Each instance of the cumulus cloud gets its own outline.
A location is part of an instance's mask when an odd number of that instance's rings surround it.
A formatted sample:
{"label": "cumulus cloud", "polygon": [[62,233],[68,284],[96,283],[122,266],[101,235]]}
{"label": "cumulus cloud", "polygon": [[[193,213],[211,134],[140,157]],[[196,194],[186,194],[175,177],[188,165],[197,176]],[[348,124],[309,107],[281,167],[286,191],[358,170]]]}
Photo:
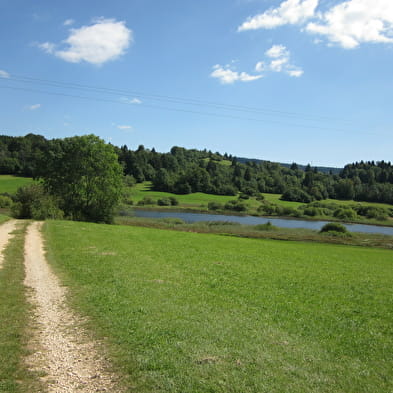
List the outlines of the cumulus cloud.
{"label": "cumulus cloud", "polygon": [[92,25],[70,29],[70,35],[61,45],[57,45],[47,42],[38,45],[41,49],[58,57],[68,62],[77,63],[84,61],[93,64],[100,65],[108,61],[116,59],[125,53],[126,49],[129,47],[133,40],[133,35],[132,30],[128,29],[123,21],[117,21],[113,19],[101,19],[96,20]]}
{"label": "cumulus cloud", "polygon": [[318,21],[308,23],[305,30],[311,33],[325,36],[331,43],[335,43],[347,49],[357,48],[361,43],[393,43],[393,0],[350,0],[341,3],[331,8],[327,11],[319,15]]}
{"label": "cumulus cloud", "polygon": [[[300,68],[290,63],[290,51],[283,45],[274,45],[264,53],[268,59],[265,63],[265,70],[268,71],[279,72],[283,72],[287,74],[292,77],[299,77],[303,75],[304,71]],[[258,62],[256,68],[260,63],[264,62]]]}
{"label": "cumulus cloud", "polygon": [[271,58],[276,58],[287,57],[289,56],[289,52],[284,45],[274,45],[264,53]]}
{"label": "cumulus cloud", "polygon": [[[325,37],[330,44],[335,44],[347,49],[353,49],[364,43],[393,43],[393,0],[342,0],[334,5],[328,4],[324,11],[317,11],[320,0],[285,0],[276,8],[271,8],[260,14],[248,18],[243,24],[239,26],[238,31],[261,29],[270,29],[289,24],[302,26],[302,31]],[[317,39],[315,43],[321,43]]]}
{"label": "cumulus cloud", "polygon": [[41,106],[41,104],[35,104],[28,106],[27,109],[32,110],[36,110],[40,108]]}
{"label": "cumulus cloud", "polygon": [[117,125],[117,128],[121,130],[131,130],[132,128],[132,126],[128,125]]}
{"label": "cumulus cloud", "polygon": [[260,14],[248,18],[243,24],[239,26],[238,31],[262,29],[270,29],[287,24],[300,24],[304,22],[315,15],[315,11],[318,5],[319,0],[286,0],[280,4],[280,6],[276,8],[272,8]]}
{"label": "cumulus cloud", "polygon": [[230,63],[224,66],[218,64],[213,66],[213,70],[210,76],[218,79],[223,84],[232,84],[238,81],[247,82],[259,79],[270,72],[282,72],[292,77],[301,77],[304,72],[301,68],[296,66],[290,62],[290,51],[283,45],[273,45],[272,47],[265,51],[265,58],[262,60],[257,62],[254,68],[258,75],[252,75],[245,72],[237,72]]}
{"label": "cumulus cloud", "polygon": [[7,72],[3,70],[0,70],[0,78],[6,78],[6,79],[10,78],[10,74]]}
{"label": "cumulus cloud", "polygon": [[251,75],[245,72],[239,72],[235,70],[231,69],[229,65],[223,66],[218,64],[213,66],[213,70],[210,76],[218,79],[223,84],[232,84],[238,81],[244,82],[248,82],[256,80],[262,78],[262,75]]}

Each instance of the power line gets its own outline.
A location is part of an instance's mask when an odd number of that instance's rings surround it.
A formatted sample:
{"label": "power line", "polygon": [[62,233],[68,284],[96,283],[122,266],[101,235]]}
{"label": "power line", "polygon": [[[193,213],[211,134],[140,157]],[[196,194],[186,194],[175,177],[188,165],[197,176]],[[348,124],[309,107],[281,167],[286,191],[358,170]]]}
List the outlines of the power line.
{"label": "power line", "polygon": [[347,120],[340,119],[328,116],[309,115],[293,112],[271,109],[245,106],[206,101],[198,99],[177,97],[145,93],[137,91],[122,89],[118,89],[80,84],[69,82],[65,82],[29,77],[30,76],[14,75],[7,78],[2,78],[11,81],[26,83],[39,84],[54,87],[72,89],[103,93],[114,95],[132,95],[140,98],[179,104],[214,107],[215,109],[245,112],[257,114],[262,114],[268,116],[275,116],[297,118],[304,120],[316,121],[323,120],[335,120],[347,123]]}
{"label": "power line", "polygon": [[[135,107],[141,106],[147,108],[158,109],[162,110],[179,112],[196,114],[201,115],[242,120],[254,121],[258,122],[278,124],[293,127],[315,129],[342,132],[348,132],[348,130],[331,128],[332,127],[324,127],[312,125],[298,124],[279,122],[281,121],[252,118],[215,113],[184,109],[147,104],[143,104],[139,105],[135,105]],[[12,90],[33,92],[43,94],[75,98],[86,100],[111,103],[130,106],[130,103],[102,98],[82,96],[58,92],[46,91],[20,87],[0,85],[0,89],[7,89]]]}

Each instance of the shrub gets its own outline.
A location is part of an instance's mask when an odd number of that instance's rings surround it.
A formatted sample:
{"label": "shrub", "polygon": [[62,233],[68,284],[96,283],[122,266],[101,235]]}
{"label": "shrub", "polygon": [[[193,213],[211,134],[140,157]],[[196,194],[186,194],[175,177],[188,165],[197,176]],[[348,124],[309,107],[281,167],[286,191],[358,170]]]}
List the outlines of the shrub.
{"label": "shrub", "polygon": [[209,202],[208,205],[208,210],[221,210],[223,209],[223,205],[221,203],[215,202]]}
{"label": "shrub", "polygon": [[158,198],[157,204],[160,206],[170,206],[171,204],[171,202],[169,198],[160,198],[159,200]]}
{"label": "shrub", "polygon": [[328,223],[323,226],[320,231],[320,233],[328,232],[332,232],[345,233],[345,234],[349,233],[346,227],[343,225],[339,223],[331,222],[333,223]]}
{"label": "shrub", "polygon": [[61,219],[64,215],[63,211],[58,206],[58,200],[54,197],[45,193],[44,187],[40,184],[29,184],[18,189],[15,196],[15,202],[12,207],[11,210],[12,215],[16,218],[31,218],[41,220],[48,218],[55,219]]}
{"label": "shrub", "polygon": [[136,204],[140,206],[147,205],[152,205],[156,204],[155,200],[153,198],[149,197],[145,197]]}
{"label": "shrub", "polygon": [[340,208],[334,211],[334,217],[341,219],[350,220],[355,219],[357,215],[355,211],[351,208]]}
{"label": "shrub", "polygon": [[255,229],[262,231],[274,230],[278,229],[277,227],[273,225],[269,220],[267,223],[263,224],[259,224],[254,226]]}
{"label": "shrub", "polygon": [[294,201],[299,202],[308,203],[312,201],[312,197],[306,192],[303,190],[299,188],[290,188],[283,193],[280,199],[286,201]]}
{"label": "shrub", "polygon": [[170,202],[172,206],[176,206],[180,203],[179,202],[175,197],[171,196],[172,197],[169,197]]}
{"label": "shrub", "polygon": [[246,200],[247,200],[251,197],[250,196],[244,193],[242,193],[239,195],[239,199]]}
{"label": "shrub", "polygon": [[13,203],[11,198],[7,196],[1,195],[0,196],[0,208],[7,208],[11,207],[12,203]]}
{"label": "shrub", "polygon": [[237,200],[233,200],[227,202],[224,207],[226,210],[230,210],[239,212],[243,212],[247,210],[247,209],[246,205],[241,202]]}

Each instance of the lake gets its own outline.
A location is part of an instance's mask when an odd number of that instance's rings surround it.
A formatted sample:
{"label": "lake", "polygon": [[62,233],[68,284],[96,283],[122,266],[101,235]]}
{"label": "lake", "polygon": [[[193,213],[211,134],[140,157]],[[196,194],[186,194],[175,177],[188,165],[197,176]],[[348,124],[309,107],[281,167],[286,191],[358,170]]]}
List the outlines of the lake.
{"label": "lake", "polygon": [[[263,217],[245,216],[225,215],[201,213],[196,213],[169,211],[163,211],[145,210],[135,209],[134,213],[136,217],[153,218],[177,218],[181,219],[187,223],[191,223],[203,221],[217,221],[232,222],[247,225],[255,225],[267,223],[269,221],[274,225],[278,227],[289,228],[299,228],[316,230],[320,230],[328,221],[312,221],[293,219]],[[343,224],[350,232],[358,232],[380,234],[389,235],[393,236],[393,227],[388,227],[372,225],[356,224]]]}

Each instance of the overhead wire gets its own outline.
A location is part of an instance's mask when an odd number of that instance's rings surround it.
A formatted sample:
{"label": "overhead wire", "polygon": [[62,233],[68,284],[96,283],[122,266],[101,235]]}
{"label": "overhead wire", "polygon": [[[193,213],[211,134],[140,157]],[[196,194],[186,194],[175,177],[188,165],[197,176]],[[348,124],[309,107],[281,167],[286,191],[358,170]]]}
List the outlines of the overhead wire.
{"label": "overhead wire", "polygon": [[245,112],[270,116],[291,117],[314,121],[325,120],[336,120],[342,122],[347,122],[347,120],[337,118],[329,116],[312,115],[266,108],[229,104],[214,102],[192,98],[185,98],[147,93],[125,89],[117,89],[105,87],[88,85],[77,83],[57,81],[20,75],[11,75],[6,80],[25,83],[38,84],[42,84],[48,86],[62,88],[83,90],[93,92],[97,92],[115,95],[131,95],[138,98],[148,99],[158,101],[188,105],[203,106],[213,107],[221,110]]}
{"label": "overhead wire", "polygon": [[[163,106],[147,104],[143,103],[144,104],[132,106],[137,107],[141,106],[147,108],[195,114],[209,116],[224,118],[228,118],[240,120],[245,120],[258,122],[278,124],[293,127],[294,127],[325,130],[341,132],[347,132],[348,130],[313,125],[289,123],[268,119],[269,120],[263,119],[253,118],[209,112],[205,112],[187,109],[167,107]],[[0,89],[5,89],[21,91],[33,92],[41,94],[68,97],[101,102],[106,102],[116,104],[131,106],[131,104],[127,102],[123,102],[119,100],[113,100],[104,98],[83,96],[59,92],[45,91],[35,89],[11,86],[4,85],[0,85]]]}

